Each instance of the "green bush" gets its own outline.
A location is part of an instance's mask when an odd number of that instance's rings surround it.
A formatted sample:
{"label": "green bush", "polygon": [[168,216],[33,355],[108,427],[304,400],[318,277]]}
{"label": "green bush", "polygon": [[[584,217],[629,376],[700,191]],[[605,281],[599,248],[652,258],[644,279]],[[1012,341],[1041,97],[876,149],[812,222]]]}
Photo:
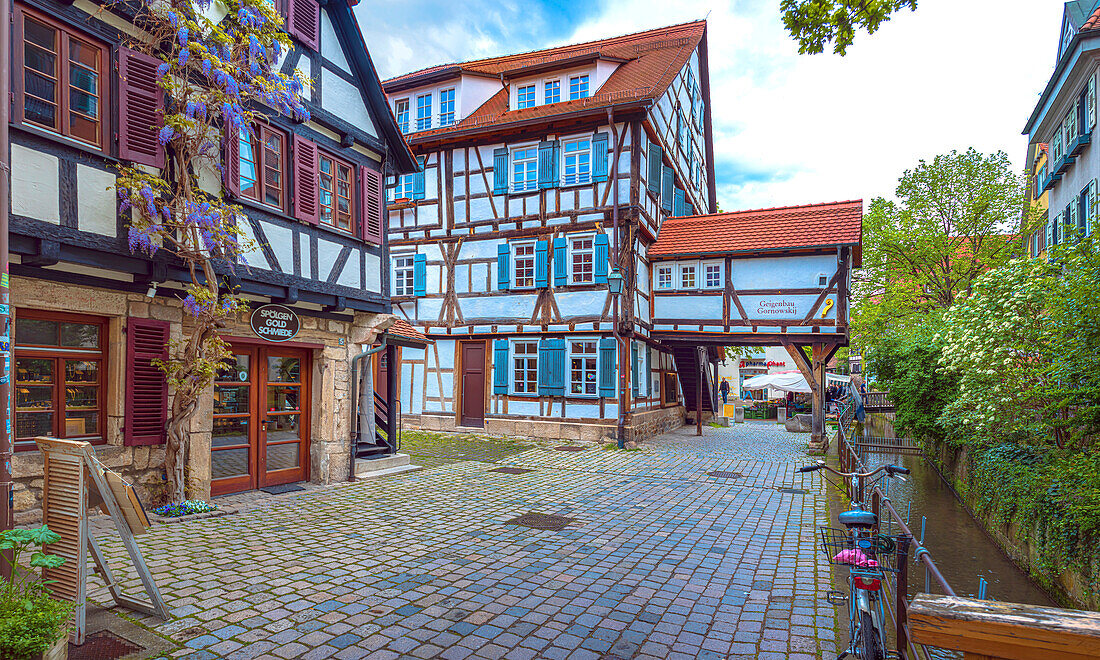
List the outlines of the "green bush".
{"label": "green bush", "polygon": [[73,610],[71,603],[52,599],[47,584],[38,580],[36,575],[21,568],[19,562],[20,556],[29,553],[28,563],[31,569],[56,568],[65,563],[63,558],[43,552],[44,546],[61,540],[59,535],[44,526],[34,529],[19,529],[0,532],[0,550],[11,550],[10,579],[0,582],[0,658],[18,660],[33,657],[44,652],[66,632],[66,624]]}

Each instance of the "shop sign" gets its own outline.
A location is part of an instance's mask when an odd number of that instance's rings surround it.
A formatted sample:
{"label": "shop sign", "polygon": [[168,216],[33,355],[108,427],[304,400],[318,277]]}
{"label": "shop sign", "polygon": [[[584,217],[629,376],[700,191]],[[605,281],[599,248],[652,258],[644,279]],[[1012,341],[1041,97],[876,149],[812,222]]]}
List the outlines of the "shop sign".
{"label": "shop sign", "polygon": [[296,313],[288,307],[276,304],[268,304],[256,308],[251,315],[251,326],[256,335],[266,340],[274,342],[286,342],[296,336],[300,328],[300,320]]}

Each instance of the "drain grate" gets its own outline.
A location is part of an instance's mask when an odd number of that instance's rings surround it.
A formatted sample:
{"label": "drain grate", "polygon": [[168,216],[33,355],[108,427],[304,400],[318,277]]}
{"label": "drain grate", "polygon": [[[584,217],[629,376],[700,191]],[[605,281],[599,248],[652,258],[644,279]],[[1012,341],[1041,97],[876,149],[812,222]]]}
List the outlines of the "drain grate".
{"label": "drain grate", "polygon": [[83,645],[77,646],[70,643],[68,647],[68,657],[72,660],[114,660],[146,649],[143,646],[136,644],[109,631],[104,630],[87,634]]}
{"label": "drain grate", "polygon": [[713,471],[705,473],[709,476],[727,479],[735,479],[742,478],[744,475],[738,472],[720,471]]}
{"label": "drain grate", "polygon": [[515,475],[536,471],[531,469],[516,468],[510,467],[502,467],[494,469],[488,471],[492,472]]}
{"label": "drain grate", "polygon": [[538,513],[527,513],[507,521],[503,524],[510,525],[525,526],[534,529],[552,531],[559,531],[566,528],[571,523],[577,519],[560,516]]}
{"label": "drain grate", "polygon": [[809,493],[809,491],[804,489],[792,488],[777,488],[776,490],[781,493],[788,494],[805,495]]}
{"label": "drain grate", "polygon": [[575,452],[586,451],[588,447],[574,446],[560,446],[553,449],[560,451],[570,451]]}

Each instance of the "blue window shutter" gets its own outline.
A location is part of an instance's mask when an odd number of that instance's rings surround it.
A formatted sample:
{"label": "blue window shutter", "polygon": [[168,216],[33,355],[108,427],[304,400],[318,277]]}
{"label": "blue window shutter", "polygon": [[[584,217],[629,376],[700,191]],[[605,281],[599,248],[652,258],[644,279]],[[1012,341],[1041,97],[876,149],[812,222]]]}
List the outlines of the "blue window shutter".
{"label": "blue window shutter", "polygon": [[494,376],[493,387],[494,394],[508,394],[508,384],[507,380],[509,347],[507,339],[497,339],[494,343]]}
{"label": "blue window shutter", "polygon": [[660,196],[663,159],[662,148],[658,145],[652,143],[649,145],[648,160],[647,187],[649,191]]}
{"label": "blue window shutter", "polygon": [[685,202],[684,207],[684,215],[690,216],[694,216],[695,214],[694,208],[692,204]]}
{"label": "blue window shutter", "polygon": [[539,144],[538,151],[538,186],[540,189],[555,188],[558,184],[558,145],[557,141],[544,141]]}
{"label": "blue window shutter", "polygon": [[685,215],[684,210],[684,192],[678,188],[675,188],[673,198],[673,216],[680,216]]}
{"label": "blue window shutter", "polygon": [[413,175],[413,189],[412,198],[417,200],[425,198],[425,176],[424,171],[425,161],[425,157],[420,157],[419,160],[420,170]]}
{"label": "blue window shutter", "polygon": [[505,194],[508,189],[508,152],[507,148],[499,148],[494,150],[494,181],[493,194]]}
{"label": "blue window shutter", "polygon": [[616,342],[613,337],[602,337],[599,342],[599,396],[606,398],[616,398],[616,369],[617,357]]}
{"label": "blue window shutter", "polygon": [[607,284],[608,280],[609,244],[608,236],[605,234],[598,234],[595,236],[594,277],[595,284]]}
{"label": "blue window shutter", "polygon": [[637,342],[631,341],[631,370],[632,392],[632,397],[637,397],[639,393],[639,374],[638,351],[638,346]]}
{"label": "blue window shutter", "polygon": [[422,254],[418,254],[414,256],[414,296],[426,296],[426,255]]}
{"label": "blue window shutter", "polygon": [[644,377],[646,385],[646,389],[648,396],[653,397],[653,392],[651,389],[651,350],[648,345],[643,344],[644,356]]}
{"label": "blue window shutter", "polygon": [[608,133],[603,132],[594,134],[592,141],[593,159],[593,180],[600,182],[608,180]]}
{"label": "blue window shutter", "polygon": [[564,383],[565,379],[565,340],[561,338],[544,338],[539,341],[538,348],[538,394],[543,395],[564,395],[565,391]]}
{"label": "blue window shutter", "polygon": [[664,167],[661,182],[661,207],[668,213],[672,213],[674,174],[672,169],[668,167]]}
{"label": "blue window shutter", "polygon": [[554,282],[556,286],[565,286],[567,283],[567,274],[568,268],[566,251],[567,249],[567,242],[564,236],[555,237],[554,248]]}
{"label": "blue window shutter", "polygon": [[547,262],[549,243],[545,240],[536,240],[535,261],[535,287],[546,287],[549,285],[548,278],[548,267]]}
{"label": "blue window shutter", "polygon": [[505,242],[498,245],[498,290],[508,290],[510,278],[510,248],[509,244]]}

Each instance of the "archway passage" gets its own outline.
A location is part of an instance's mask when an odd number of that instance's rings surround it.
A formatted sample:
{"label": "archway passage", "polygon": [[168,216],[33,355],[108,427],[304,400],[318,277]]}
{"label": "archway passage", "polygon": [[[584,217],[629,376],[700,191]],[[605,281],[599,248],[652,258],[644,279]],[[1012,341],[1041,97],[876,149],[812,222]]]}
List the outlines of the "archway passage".
{"label": "archway passage", "polygon": [[[838,349],[848,344],[851,272],[861,265],[862,199],[840,202],[672,218],[663,223],[657,240],[648,250],[652,271],[652,294],[650,302],[651,336],[672,349],[682,381],[689,370],[700,380],[709,372],[706,355],[714,359],[718,346],[784,346],[813,391],[813,420],[811,444],[824,445],[825,366]],[[697,423],[701,424],[703,396],[695,400]],[[708,346],[706,354],[695,349]]]}

